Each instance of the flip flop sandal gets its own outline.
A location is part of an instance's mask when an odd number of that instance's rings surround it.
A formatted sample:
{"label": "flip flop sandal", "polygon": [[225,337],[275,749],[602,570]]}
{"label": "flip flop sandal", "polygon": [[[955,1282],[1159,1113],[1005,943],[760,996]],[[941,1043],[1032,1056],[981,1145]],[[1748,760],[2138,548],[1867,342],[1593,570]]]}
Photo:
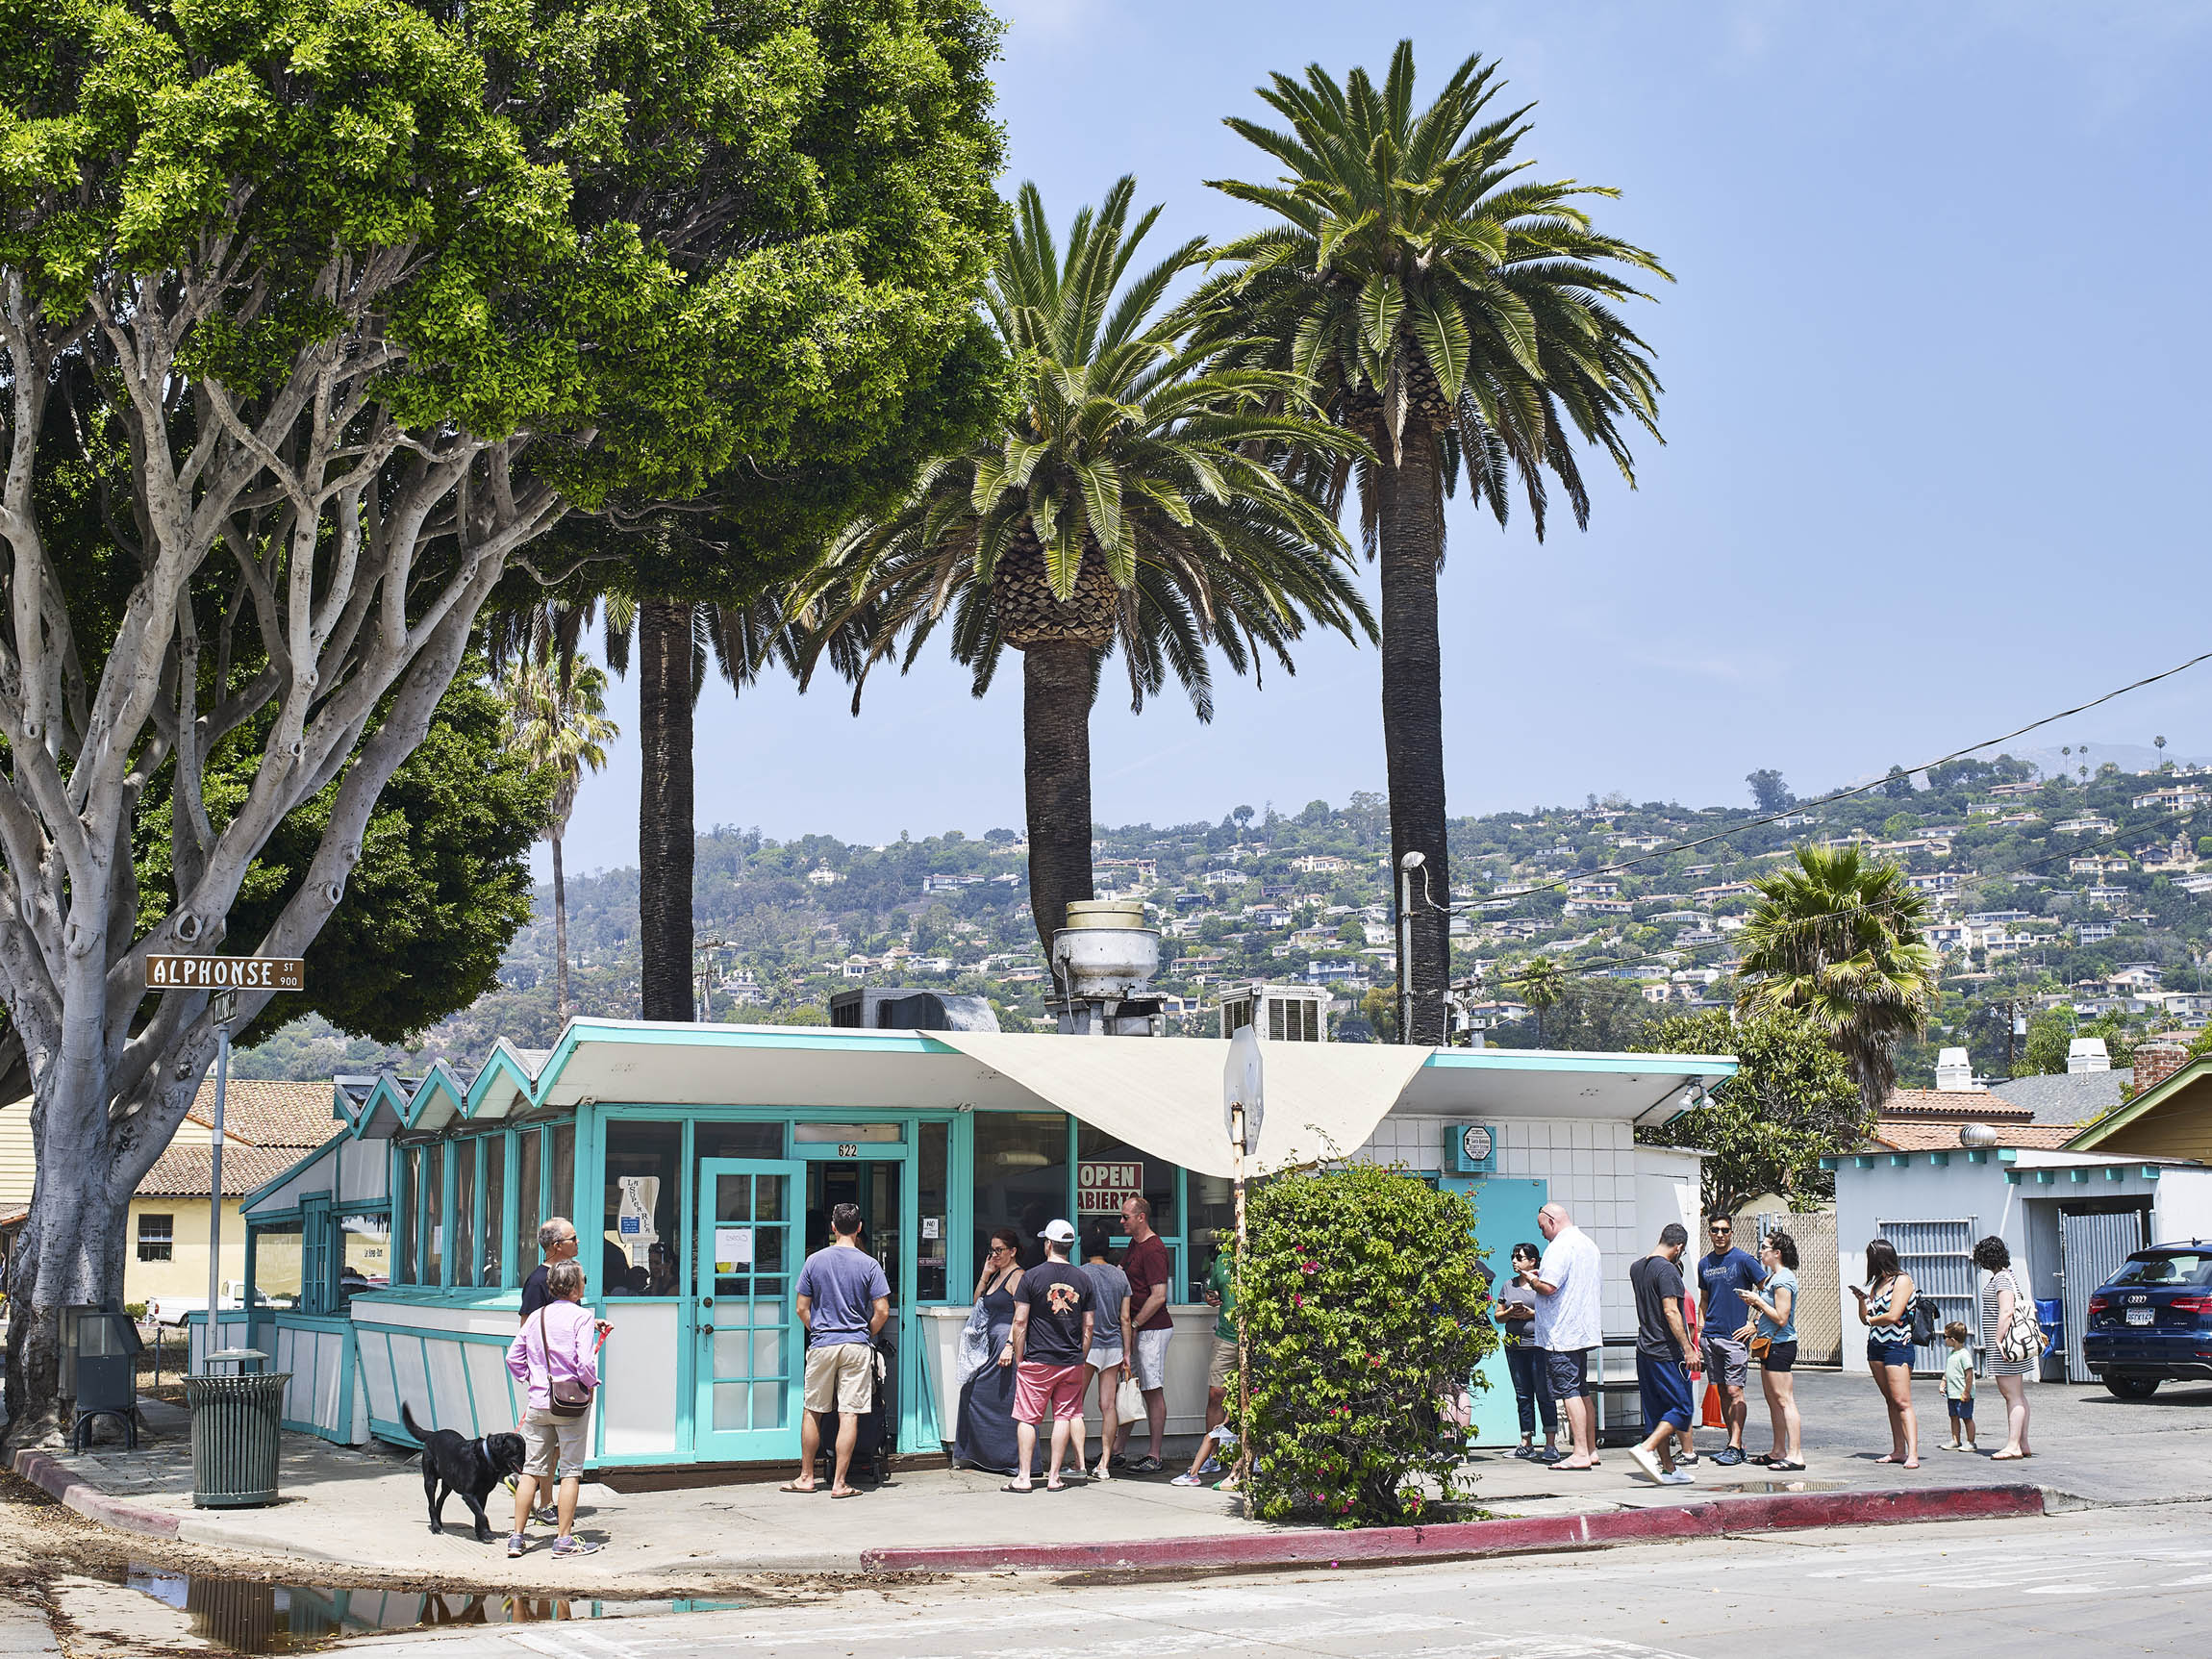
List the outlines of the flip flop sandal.
{"label": "flip flop sandal", "polygon": [[1002,1492],[1019,1495],[1028,1495],[1039,1489],[1034,1485],[1026,1486],[1018,1485],[1012,1482],[1007,1482],[1001,1488]]}
{"label": "flip flop sandal", "polygon": [[1777,1460],[1769,1464],[1769,1468],[1777,1471],[1804,1471],[1807,1468],[1806,1463],[1784,1460]]}
{"label": "flip flop sandal", "polygon": [[1745,1461],[1749,1464],[1764,1467],[1775,1467],[1775,1461],[1771,1454],[1758,1454],[1747,1457]]}
{"label": "flip flop sandal", "polygon": [[786,1483],[777,1488],[781,1493],[803,1495],[812,1495],[821,1490],[818,1486],[801,1486],[792,1483]]}

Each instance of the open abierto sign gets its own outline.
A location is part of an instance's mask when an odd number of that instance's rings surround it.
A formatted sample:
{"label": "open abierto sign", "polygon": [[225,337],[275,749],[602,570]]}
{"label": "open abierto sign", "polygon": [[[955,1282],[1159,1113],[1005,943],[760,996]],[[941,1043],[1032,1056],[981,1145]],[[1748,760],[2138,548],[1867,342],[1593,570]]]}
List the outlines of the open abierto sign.
{"label": "open abierto sign", "polygon": [[1119,1214],[1122,1201],[1129,1196],[1142,1196],[1144,1192],[1144,1164],[1139,1161],[1084,1160],[1077,1165],[1077,1214],[1089,1216],[1109,1216]]}

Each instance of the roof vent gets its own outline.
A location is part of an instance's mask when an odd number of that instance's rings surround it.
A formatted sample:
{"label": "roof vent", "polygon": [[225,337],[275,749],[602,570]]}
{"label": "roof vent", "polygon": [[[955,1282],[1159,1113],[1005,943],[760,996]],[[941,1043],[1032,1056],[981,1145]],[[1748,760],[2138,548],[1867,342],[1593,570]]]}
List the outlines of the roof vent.
{"label": "roof vent", "polygon": [[1960,1145],[1971,1148],[1989,1148],[1998,1145],[1999,1138],[1998,1131],[1986,1123],[1971,1122],[1961,1126],[1958,1132]]}
{"label": "roof vent", "polygon": [[2070,1074],[2109,1071],[2111,1067],[2105,1041],[2098,1037],[2077,1037],[2070,1041],[2067,1070]]}
{"label": "roof vent", "polygon": [[1941,1049],[1936,1068],[1936,1088],[1942,1092],[1969,1092],[1974,1089],[1968,1049],[1962,1046],[1953,1046]]}

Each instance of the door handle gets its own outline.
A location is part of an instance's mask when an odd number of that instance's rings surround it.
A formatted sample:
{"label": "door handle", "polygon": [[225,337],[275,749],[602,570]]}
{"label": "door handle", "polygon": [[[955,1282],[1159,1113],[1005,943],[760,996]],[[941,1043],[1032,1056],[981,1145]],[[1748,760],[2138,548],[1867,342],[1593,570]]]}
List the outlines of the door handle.
{"label": "door handle", "polygon": [[711,1296],[701,1297],[701,1307],[712,1307],[715,1299]]}
{"label": "door handle", "polygon": [[699,1327],[702,1334],[712,1335],[715,1331],[715,1327],[711,1324],[704,1324]]}

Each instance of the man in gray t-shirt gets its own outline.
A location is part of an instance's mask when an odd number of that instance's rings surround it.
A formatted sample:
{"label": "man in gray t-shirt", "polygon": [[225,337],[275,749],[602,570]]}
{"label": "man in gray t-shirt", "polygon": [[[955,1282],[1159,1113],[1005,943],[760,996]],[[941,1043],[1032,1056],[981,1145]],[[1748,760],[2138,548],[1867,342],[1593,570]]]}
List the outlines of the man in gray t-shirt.
{"label": "man in gray t-shirt", "polygon": [[848,1495],[847,1474],[858,1436],[859,1419],[871,1408],[874,1356],[872,1339],[889,1319],[889,1284],[880,1263],[857,1247],[861,1218],[856,1205],[842,1202],[832,1211],[833,1244],[807,1257],[795,1286],[796,1312],[808,1334],[801,1431],[802,1462],[796,1477],[783,1489],[793,1493],[815,1491],[815,1470],[820,1443],[819,1415],[839,1414],[832,1496]]}
{"label": "man in gray t-shirt", "polygon": [[[1093,1281],[1095,1304],[1093,1343],[1085,1361],[1098,1383],[1102,1444],[1093,1477],[1108,1479],[1110,1456],[1119,1431],[1118,1391],[1124,1376],[1133,1337],[1130,1327],[1131,1288],[1126,1274],[1109,1260],[1110,1236],[1105,1226],[1094,1223],[1085,1235],[1083,1269]],[[1084,1445],[1075,1446],[1078,1469],[1088,1465]]]}

